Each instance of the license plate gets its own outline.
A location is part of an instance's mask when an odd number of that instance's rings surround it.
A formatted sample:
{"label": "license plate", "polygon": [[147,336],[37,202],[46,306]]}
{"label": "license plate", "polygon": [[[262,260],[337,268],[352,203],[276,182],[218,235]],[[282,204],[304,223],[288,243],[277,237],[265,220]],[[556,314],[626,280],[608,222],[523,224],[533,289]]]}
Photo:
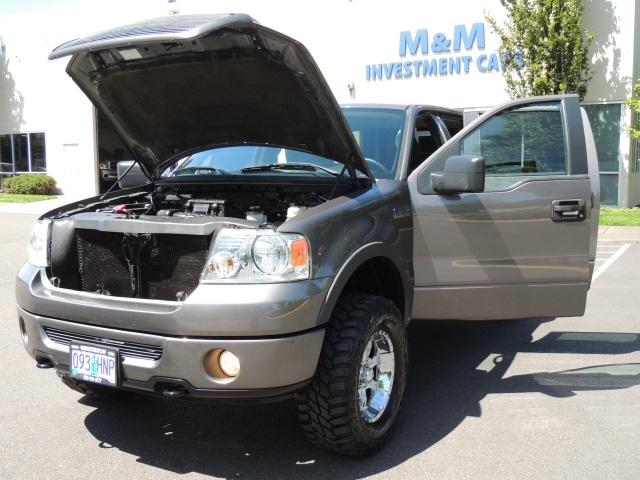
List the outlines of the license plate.
{"label": "license plate", "polygon": [[118,350],[111,348],[106,348],[101,346],[81,344],[82,343],[70,343],[70,373],[71,377],[90,382],[95,383],[113,386],[118,386],[118,373],[119,369]]}

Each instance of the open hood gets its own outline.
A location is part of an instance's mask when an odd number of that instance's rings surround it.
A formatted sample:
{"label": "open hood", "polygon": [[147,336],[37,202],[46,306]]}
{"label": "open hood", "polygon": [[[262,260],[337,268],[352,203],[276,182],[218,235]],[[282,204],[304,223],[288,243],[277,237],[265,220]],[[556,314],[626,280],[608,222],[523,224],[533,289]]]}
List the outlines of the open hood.
{"label": "open hood", "polygon": [[51,52],[50,59],[72,55],[66,70],[93,103],[107,118],[151,179],[157,179],[169,159],[183,152],[210,145],[251,143],[266,144],[299,149],[344,163],[353,177],[356,169],[372,177],[345,119],[323,76],[308,51],[301,43],[259,24],[248,15],[239,14],[172,16],[149,20],[103,32],[63,44]]}

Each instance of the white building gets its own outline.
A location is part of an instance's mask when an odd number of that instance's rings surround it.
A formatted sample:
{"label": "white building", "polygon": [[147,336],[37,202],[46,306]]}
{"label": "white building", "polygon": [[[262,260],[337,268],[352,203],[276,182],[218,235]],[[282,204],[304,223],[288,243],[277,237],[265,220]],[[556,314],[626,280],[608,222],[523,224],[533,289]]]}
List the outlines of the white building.
{"label": "white building", "polygon": [[[453,0],[437,6],[423,0],[325,0],[318,2],[291,0],[134,0],[81,0],[13,16],[0,16],[1,55],[0,60],[0,159],[4,176],[22,172],[46,172],[55,178],[63,193],[93,195],[101,189],[99,161],[116,161],[129,156],[89,102],[64,72],[68,58],[47,61],[48,52],[63,42],[111,27],[169,14],[247,12],[263,24],[287,34],[305,44],[318,63],[339,102],[368,102],[433,104],[474,111],[508,100],[497,54],[499,40],[485,19],[485,10],[500,20],[506,14],[499,0]],[[640,148],[632,142],[625,128],[631,123],[631,113],[622,102],[631,96],[633,83],[640,78],[640,0],[585,0],[584,26],[596,33],[590,50],[596,72],[584,102],[595,134],[599,157],[603,204],[626,206],[640,205]]]}

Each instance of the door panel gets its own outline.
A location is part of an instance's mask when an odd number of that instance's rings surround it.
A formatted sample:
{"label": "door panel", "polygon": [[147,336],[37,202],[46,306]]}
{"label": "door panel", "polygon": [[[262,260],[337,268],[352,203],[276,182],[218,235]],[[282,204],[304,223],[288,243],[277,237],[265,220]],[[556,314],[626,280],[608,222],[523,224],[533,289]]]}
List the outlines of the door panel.
{"label": "door panel", "polygon": [[[583,313],[590,276],[589,261],[591,183],[585,167],[587,162],[579,104],[571,97],[560,97],[518,101],[486,114],[455,137],[409,177],[409,186],[414,207],[414,257],[415,291],[412,318],[430,318],[483,319],[578,315]],[[431,173],[439,171],[448,157],[458,154],[482,155],[487,165],[485,192],[437,195],[427,182]],[[575,217],[570,213],[560,220],[552,205],[564,205],[567,201],[586,205]]]}

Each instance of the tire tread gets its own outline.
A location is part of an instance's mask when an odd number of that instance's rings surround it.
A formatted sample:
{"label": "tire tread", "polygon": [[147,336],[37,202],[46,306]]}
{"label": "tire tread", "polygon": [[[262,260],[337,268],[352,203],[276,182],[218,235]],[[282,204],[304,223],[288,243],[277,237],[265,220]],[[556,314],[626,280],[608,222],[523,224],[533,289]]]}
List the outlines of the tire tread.
{"label": "tire tread", "polygon": [[[380,312],[394,317],[401,326],[400,344],[396,355],[402,355],[405,368],[408,363],[406,336],[398,309],[392,302],[382,297],[362,294],[344,294],[337,303],[328,326],[316,373],[308,389],[304,392],[298,395],[298,413],[303,430],[313,445],[335,452],[351,455],[366,455],[377,449],[382,444],[396,419],[394,414],[390,425],[382,435],[372,440],[365,429],[354,427],[354,423],[359,421],[357,407],[350,396],[350,386],[353,381],[353,368],[354,356],[361,340],[365,336],[370,325],[373,312]],[[406,371],[396,373],[402,376],[399,403],[404,389]]]}

